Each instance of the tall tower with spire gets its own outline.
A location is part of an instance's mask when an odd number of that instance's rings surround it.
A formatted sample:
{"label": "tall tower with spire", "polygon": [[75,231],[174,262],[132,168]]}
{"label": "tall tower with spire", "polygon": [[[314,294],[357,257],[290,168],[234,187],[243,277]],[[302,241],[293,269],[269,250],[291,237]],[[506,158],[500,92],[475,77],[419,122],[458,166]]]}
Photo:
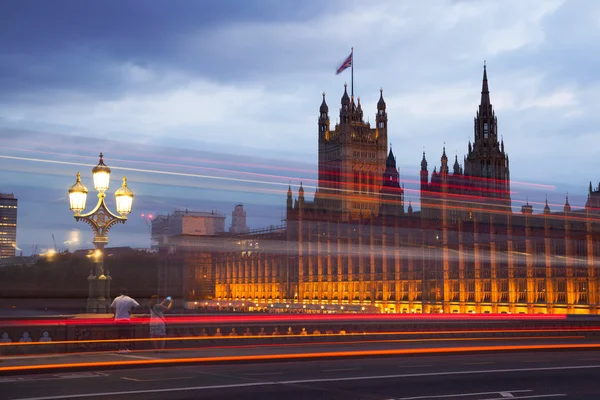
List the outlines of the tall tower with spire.
{"label": "tall tower with spire", "polygon": [[469,151],[465,159],[464,171],[466,187],[475,204],[479,204],[481,209],[492,207],[506,211],[510,211],[511,202],[510,191],[509,157],[504,150],[504,142],[498,140],[498,131],[497,118],[490,100],[490,95],[487,74],[487,69],[484,62],[482,87],[480,104],[474,122],[474,139],[473,146],[469,145]]}
{"label": "tall tower with spire", "polygon": [[450,221],[473,218],[479,211],[484,212],[490,209],[500,210],[510,212],[511,201],[510,196],[510,180],[508,155],[504,152],[504,141],[498,141],[497,119],[491,103],[487,74],[487,68],[484,62],[482,87],[480,104],[474,120],[474,143],[468,142],[468,153],[464,158],[464,170],[458,161],[458,155],[455,156],[452,172],[450,171],[445,146],[442,152],[439,173],[434,166],[430,182],[425,153],[421,163],[421,217],[427,219],[441,219],[442,198],[446,201]]}
{"label": "tall tower with spire", "polygon": [[387,148],[387,119],[386,106],[381,89],[377,105],[376,124],[374,128],[363,119],[363,110],[359,97],[357,105],[354,98],[349,95],[345,84],[339,115],[339,121],[332,130],[329,123],[328,108],[324,95],[320,109],[318,122],[319,132],[319,181],[315,196],[315,204],[317,208],[342,215],[342,219],[355,218],[361,215],[366,216],[379,215],[380,201],[380,191],[382,187],[382,176],[386,170]]}

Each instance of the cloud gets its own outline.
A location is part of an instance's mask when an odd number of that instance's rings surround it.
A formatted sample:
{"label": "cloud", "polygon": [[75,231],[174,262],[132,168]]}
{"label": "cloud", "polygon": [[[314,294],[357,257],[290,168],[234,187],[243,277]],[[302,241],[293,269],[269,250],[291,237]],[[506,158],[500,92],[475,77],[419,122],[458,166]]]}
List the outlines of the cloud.
{"label": "cloud", "polygon": [[[77,156],[77,163],[93,163],[99,149],[122,161],[153,162],[162,157],[194,159],[211,150],[219,156],[205,158],[215,162],[234,161],[242,163],[252,156],[268,158],[267,167],[283,176],[314,176],[317,165],[317,117],[322,91],[326,91],[331,120],[335,121],[344,82],[350,80],[349,71],[337,77],[333,73],[353,45],[355,49],[354,90],[361,98],[366,118],[373,119],[381,85],[388,106],[391,140],[401,168],[402,179],[414,189],[424,145],[432,168],[438,161],[445,142],[449,155],[456,152],[460,162],[473,135],[473,120],[480,100],[482,60],[487,60],[492,101],[511,161],[511,175],[515,180],[550,182],[558,187],[586,188],[593,175],[600,122],[598,97],[600,58],[592,50],[600,38],[600,8],[595,1],[439,1],[428,3],[390,0],[367,4],[363,1],[297,2],[266,0],[248,4],[238,1],[165,4],[152,1],[122,3],[111,1],[90,5],[58,0],[50,4],[39,4],[36,12],[17,2],[1,4],[0,14],[21,23],[0,25],[0,135],[5,155],[16,148],[55,152],[57,159]],[[54,177],[74,174],[71,168],[46,169],[36,165],[24,175],[56,174],[50,179],[31,178],[40,189],[53,184]],[[0,160],[1,169],[13,172],[23,165]],[[278,171],[299,160],[303,171]],[[187,189],[196,183],[176,179],[169,182]],[[138,175],[139,185],[149,184],[151,177]],[[181,196],[191,200],[199,192],[185,191]],[[270,199],[258,196],[256,202],[268,203]]]}

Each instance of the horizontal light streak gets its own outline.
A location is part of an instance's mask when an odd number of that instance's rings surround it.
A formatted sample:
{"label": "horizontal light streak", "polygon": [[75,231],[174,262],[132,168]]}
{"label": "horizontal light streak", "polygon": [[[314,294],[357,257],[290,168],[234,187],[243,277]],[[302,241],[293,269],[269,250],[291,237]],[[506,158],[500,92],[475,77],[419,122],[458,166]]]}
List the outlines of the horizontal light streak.
{"label": "horizontal light streak", "polygon": [[[357,321],[374,323],[383,322],[408,322],[415,320],[444,321],[448,322],[457,321],[476,321],[480,322],[495,321],[565,321],[568,317],[563,314],[557,315],[527,314],[529,315],[499,314],[471,315],[465,314],[363,314],[345,315],[341,314],[325,315],[310,315],[306,314],[294,315],[277,314],[264,316],[249,316],[227,315],[204,317],[206,316],[165,317],[167,323],[174,323],[187,324],[191,323],[202,324],[219,324],[246,323],[250,324],[267,323],[271,324],[284,323],[352,323]],[[111,318],[74,318],[72,319],[64,319],[48,320],[44,319],[34,320],[10,320],[2,321],[2,326],[12,326],[91,325],[101,325],[120,326]],[[145,324],[150,323],[150,317],[133,318],[134,323]],[[403,331],[411,334],[415,331]],[[486,329],[479,332],[487,332]],[[450,332],[461,332],[459,331],[446,331]]]}
{"label": "horizontal light streak", "polygon": [[[316,184],[317,180],[307,177],[295,177],[255,172],[249,172],[241,169],[231,170],[205,166],[176,163],[165,163],[153,161],[124,159],[114,158],[111,160],[130,163],[149,164],[170,167],[201,169],[216,171],[227,173],[249,175],[294,181],[312,182]],[[228,162],[211,159],[203,159],[183,158],[195,162],[205,162],[211,165],[220,163],[253,168],[265,168],[283,170],[289,170],[309,173],[314,175],[315,171],[309,170],[294,169],[277,166],[269,166],[257,164]],[[61,156],[62,157],[94,158],[90,156],[84,156],[77,154],[62,153],[28,149],[4,147],[5,149],[26,152]],[[521,182],[511,181],[511,183],[534,186],[536,185],[546,188],[555,189],[554,186],[545,185]],[[156,154],[151,158],[164,158],[181,160],[181,158],[167,157]],[[460,189],[471,190],[468,186],[463,187],[452,184],[448,187]],[[420,180],[406,180],[405,178],[404,183],[413,183],[416,185],[420,185]],[[503,190],[497,189],[482,188],[478,190],[503,192]],[[342,185],[353,185],[353,182],[337,182]],[[368,187],[379,188],[381,185],[365,185]],[[463,197],[467,198],[472,197],[477,198],[477,196],[464,195]],[[470,181],[478,178],[469,177]],[[460,195],[454,195],[450,193],[449,196],[462,196]],[[489,180],[486,178],[479,178],[485,181]],[[404,189],[409,192],[412,189]],[[323,181],[324,184],[329,181]]]}
{"label": "horizontal light streak", "polygon": [[[296,334],[291,335],[284,333],[278,335],[250,336],[238,335],[230,336],[226,334],[222,336],[191,336],[156,338],[114,339],[81,340],[45,342],[22,342],[0,343],[0,347],[20,347],[64,345],[123,343],[166,341],[176,342],[183,341],[222,341],[259,339],[265,341],[275,339],[298,339],[347,337],[392,336],[427,335],[455,335],[491,333],[576,333],[595,332],[599,329],[583,328],[562,331],[549,329],[531,330],[523,329],[478,331],[444,331],[406,332],[386,332],[331,334],[310,334],[306,335]],[[238,348],[274,346],[323,345],[338,345],[375,343],[450,341],[479,340],[507,340],[530,339],[576,339],[585,338],[585,336],[575,335],[556,335],[554,336],[530,336],[485,337],[462,338],[458,337],[440,338],[398,339],[349,341],[333,342],[329,341],[302,343],[256,344],[232,346],[215,346],[201,347],[205,349],[226,348]]]}
{"label": "horizontal light streak", "polygon": [[569,350],[600,349],[600,343],[591,344],[557,344],[523,345],[475,346],[447,348],[426,348],[379,350],[297,353],[293,353],[262,355],[234,356],[200,357],[121,361],[89,362],[10,366],[0,367],[0,372],[37,371],[60,369],[85,368],[96,368],[120,366],[164,365],[190,363],[238,362],[245,361],[268,361],[328,358],[366,357],[398,355],[449,354],[484,352],[550,350],[562,349]]}
{"label": "horizontal light streak", "polygon": [[[287,186],[287,184],[282,182],[273,182],[257,180],[217,176],[179,172],[154,170],[128,167],[117,166],[111,165],[110,168],[114,170],[120,170],[156,174],[187,177],[206,179],[230,181],[271,185],[282,186]],[[95,164],[86,164],[66,161],[50,160],[34,158],[12,156],[0,155],[0,158],[16,160],[65,165],[82,166],[86,166],[91,168],[95,166]]]}

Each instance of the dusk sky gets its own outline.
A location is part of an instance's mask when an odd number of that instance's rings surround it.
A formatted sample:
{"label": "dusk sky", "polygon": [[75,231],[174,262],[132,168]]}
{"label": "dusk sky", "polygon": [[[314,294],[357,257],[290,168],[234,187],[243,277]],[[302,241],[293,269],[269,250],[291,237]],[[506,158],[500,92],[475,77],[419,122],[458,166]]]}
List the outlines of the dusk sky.
{"label": "dusk sky", "polygon": [[[101,150],[113,171],[109,205],[114,208],[114,194],[124,174],[136,196],[129,223],[112,228],[109,246],[148,247],[149,231],[139,214],[172,212],[176,208],[203,211],[217,210],[227,215],[227,228],[234,204],[243,202],[251,228],[281,224],[288,182],[296,191],[301,180],[312,198],[317,166],[317,120],[322,91],[326,92],[333,126],[345,82],[350,83],[350,69],[336,76],[335,71],[354,47],[354,93],[360,96],[366,118],[374,119],[380,86],[387,104],[390,138],[407,191],[406,197],[418,209],[418,170],[424,148],[431,169],[439,165],[444,142],[452,163],[456,153],[461,162],[473,133],[473,120],[480,100],[482,68],[486,59],[491,98],[510,161],[514,208],[528,201],[540,213],[547,194],[552,210],[561,210],[567,190],[573,208],[584,206],[589,182],[598,183],[596,156],[600,142],[600,58],[597,50],[600,39],[600,2],[579,0],[455,1],[371,1],[240,1],[18,1],[0,3],[0,192],[14,193],[19,200],[18,246],[27,254],[52,247],[52,233],[63,249],[75,229],[82,232],[78,247],[91,248],[91,228],[74,220],[68,206],[67,191],[79,170],[86,186],[92,190],[91,172]],[[96,202],[91,192],[88,209]]]}

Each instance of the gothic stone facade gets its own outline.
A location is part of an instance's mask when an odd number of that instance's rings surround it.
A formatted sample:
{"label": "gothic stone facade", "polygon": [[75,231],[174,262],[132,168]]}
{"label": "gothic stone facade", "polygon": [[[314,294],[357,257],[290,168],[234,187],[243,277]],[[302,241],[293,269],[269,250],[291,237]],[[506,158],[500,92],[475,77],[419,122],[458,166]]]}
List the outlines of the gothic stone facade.
{"label": "gothic stone facade", "polygon": [[198,239],[202,251],[211,253],[214,271],[214,300],[243,300],[261,303],[293,301],[318,304],[374,304],[383,312],[506,313],[600,313],[600,284],[597,271],[600,261],[600,184],[595,191],[590,184],[588,202],[583,210],[572,210],[567,198],[562,211],[552,212],[547,203],[542,213],[534,214],[532,205],[525,204],[518,214],[511,210],[509,164],[503,141],[498,141],[497,122],[490,100],[485,66],[481,100],[475,120],[474,143],[470,145],[462,167],[456,158],[451,174],[444,148],[439,172],[434,168],[430,181],[425,156],[421,166],[421,212],[413,212],[410,202],[405,212],[403,190],[392,149],[387,156],[387,115],[382,93],[377,105],[376,128],[363,121],[360,100],[357,106],[345,91],[341,102],[340,121],[332,131],[329,126],[328,108],[324,97],[319,114],[319,185],[313,202],[306,201],[302,185],[295,200],[290,187],[287,197],[287,227],[277,233],[265,234],[227,235]]}

